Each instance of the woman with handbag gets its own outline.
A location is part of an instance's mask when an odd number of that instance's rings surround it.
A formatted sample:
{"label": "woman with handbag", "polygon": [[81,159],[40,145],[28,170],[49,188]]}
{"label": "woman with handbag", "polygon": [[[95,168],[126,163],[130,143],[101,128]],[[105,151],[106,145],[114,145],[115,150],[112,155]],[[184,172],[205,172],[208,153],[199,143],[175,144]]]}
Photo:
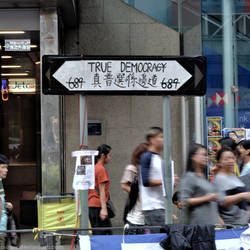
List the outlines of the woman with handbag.
{"label": "woman with handbag", "polygon": [[132,154],[131,162],[125,169],[121,181],[120,181],[122,189],[129,194],[128,199],[125,206],[123,219],[125,224],[127,224],[130,226],[135,226],[139,228],[135,229],[128,229],[126,234],[143,234],[145,230],[138,227],[145,225],[143,211],[142,213],[141,203],[139,199],[138,174],[138,168],[141,154],[148,150],[148,143],[142,143],[137,146]]}
{"label": "woman with handbag", "polygon": [[[112,225],[110,220],[110,216],[114,216],[114,212],[112,215],[112,211],[107,212],[110,208],[108,204],[110,199],[109,193],[110,181],[107,171],[104,166],[110,162],[111,156],[111,151],[112,151],[111,147],[105,144],[102,144],[97,148],[98,154],[96,157],[95,172],[95,190],[89,190],[88,193],[89,220],[92,228],[101,227],[111,227]],[[112,234],[112,230],[92,230],[93,235],[108,235]]]}

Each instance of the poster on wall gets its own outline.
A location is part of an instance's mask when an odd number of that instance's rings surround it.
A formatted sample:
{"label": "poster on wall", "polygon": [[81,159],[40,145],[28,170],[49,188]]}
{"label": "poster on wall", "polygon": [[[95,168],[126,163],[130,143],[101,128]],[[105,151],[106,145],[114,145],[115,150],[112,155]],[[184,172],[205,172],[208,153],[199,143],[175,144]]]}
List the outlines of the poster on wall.
{"label": "poster on wall", "polygon": [[95,189],[95,171],[94,164],[95,166],[95,161],[94,159],[97,154],[98,156],[98,151],[86,150],[79,150],[81,151],[76,151],[72,152],[72,157],[76,157],[75,171],[73,181],[73,189],[76,190],[82,190]]}
{"label": "poster on wall", "polygon": [[207,117],[207,136],[212,137],[210,136],[215,137],[221,137],[222,135],[222,117]]}
{"label": "poster on wall", "polygon": [[229,137],[231,138],[237,143],[242,140],[246,138],[246,132],[245,128],[226,128],[224,129],[223,130],[223,136],[225,137]]}
{"label": "poster on wall", "polygon": [[222,138],[220,137],[208,137],[208,141],[207,143],[208,145],[207,146],[209,158],[210,156],[214,156],[215,157],[217,152],[219,149],[220,145],[219,140]]}
{"label": "poster on wall", "polygon": [[250,129],[245,129],[246,140],[250,140]]}

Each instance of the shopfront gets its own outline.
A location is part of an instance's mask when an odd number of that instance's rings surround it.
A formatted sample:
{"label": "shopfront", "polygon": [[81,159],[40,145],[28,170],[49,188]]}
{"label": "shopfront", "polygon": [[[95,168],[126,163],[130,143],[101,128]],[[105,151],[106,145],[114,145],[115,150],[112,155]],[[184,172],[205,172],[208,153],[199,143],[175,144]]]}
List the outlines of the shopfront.
{"label": "shopfront", "polygon": [[[40,44],[39,21],[39,10],[28,10],[30,9],[16,10],[0,10],[1,22],[0,34],[1,74],[1,86],[0,111],[0,152],[6,155],[9,160],[9,168],[8,177],[4,182],[6,193],[6,200],[13,203],[15,210],[21,224],[26,225],[33,225],[36,212],[34,208],[34,200],[36,195],[41,189],[41,155],[41,138],[40,119],[41,115],[40,106]],[[28,216],[29,214],[34,216]]]}

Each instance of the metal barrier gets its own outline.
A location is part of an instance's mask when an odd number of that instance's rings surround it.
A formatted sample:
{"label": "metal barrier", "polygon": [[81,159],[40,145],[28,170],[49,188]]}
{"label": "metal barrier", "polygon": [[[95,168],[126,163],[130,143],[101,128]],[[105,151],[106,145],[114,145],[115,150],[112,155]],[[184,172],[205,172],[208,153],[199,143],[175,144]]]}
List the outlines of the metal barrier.
{"label": "metal barrier", "polygon": [[[112,230],[113,231],[122,231],[124,232],[125,227],[118,226],[120,227],[108,227],[86,228],[75,228],[65,229],[65,228],[57,230],[54,232],[42,230],[37,229],[39,228],[29,229],[7,230],[0,230],[0,233],[31,233],[38,234],[38,239],[40,243],[40,247],[46,247],[47,250],[56,250],[56,244],[57,242],[56,237],[59,236],[71,237],[73,239],[74,235],[66,232],[77,232],[76,237],[77,235],[77,240],[79,235],[79,234],[84,231],[89,231],[93,230],[104,231],[108,229]],[[219,228],[230,229],[235,228],[233,229],[245,227],[242,225],[220,224],[216,224],[215,227]],[[160,229],[164,230],[164,226],[142,226],[138,227],[134,226],[131,226],[127,229]]]}

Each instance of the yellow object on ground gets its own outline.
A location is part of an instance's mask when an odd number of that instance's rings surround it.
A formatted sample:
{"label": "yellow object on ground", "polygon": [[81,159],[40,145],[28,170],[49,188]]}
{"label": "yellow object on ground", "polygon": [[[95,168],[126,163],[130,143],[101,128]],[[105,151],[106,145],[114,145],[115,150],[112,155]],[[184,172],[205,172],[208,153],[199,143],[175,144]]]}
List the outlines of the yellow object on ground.
{"label": "yellow object on ground", "polygon": [[56,202],[48,202],[46,198],[46,203],[44,199],[39,199],[37,200],[38,210],[38,228],[41,230],[51,231],[55,231],[60,229],[75,228],[79,226],[77,225],[76,227],[77,217],[76,206],[75,199],[71,198],[58,198],[56,199],[52,199],[58,201]]}

